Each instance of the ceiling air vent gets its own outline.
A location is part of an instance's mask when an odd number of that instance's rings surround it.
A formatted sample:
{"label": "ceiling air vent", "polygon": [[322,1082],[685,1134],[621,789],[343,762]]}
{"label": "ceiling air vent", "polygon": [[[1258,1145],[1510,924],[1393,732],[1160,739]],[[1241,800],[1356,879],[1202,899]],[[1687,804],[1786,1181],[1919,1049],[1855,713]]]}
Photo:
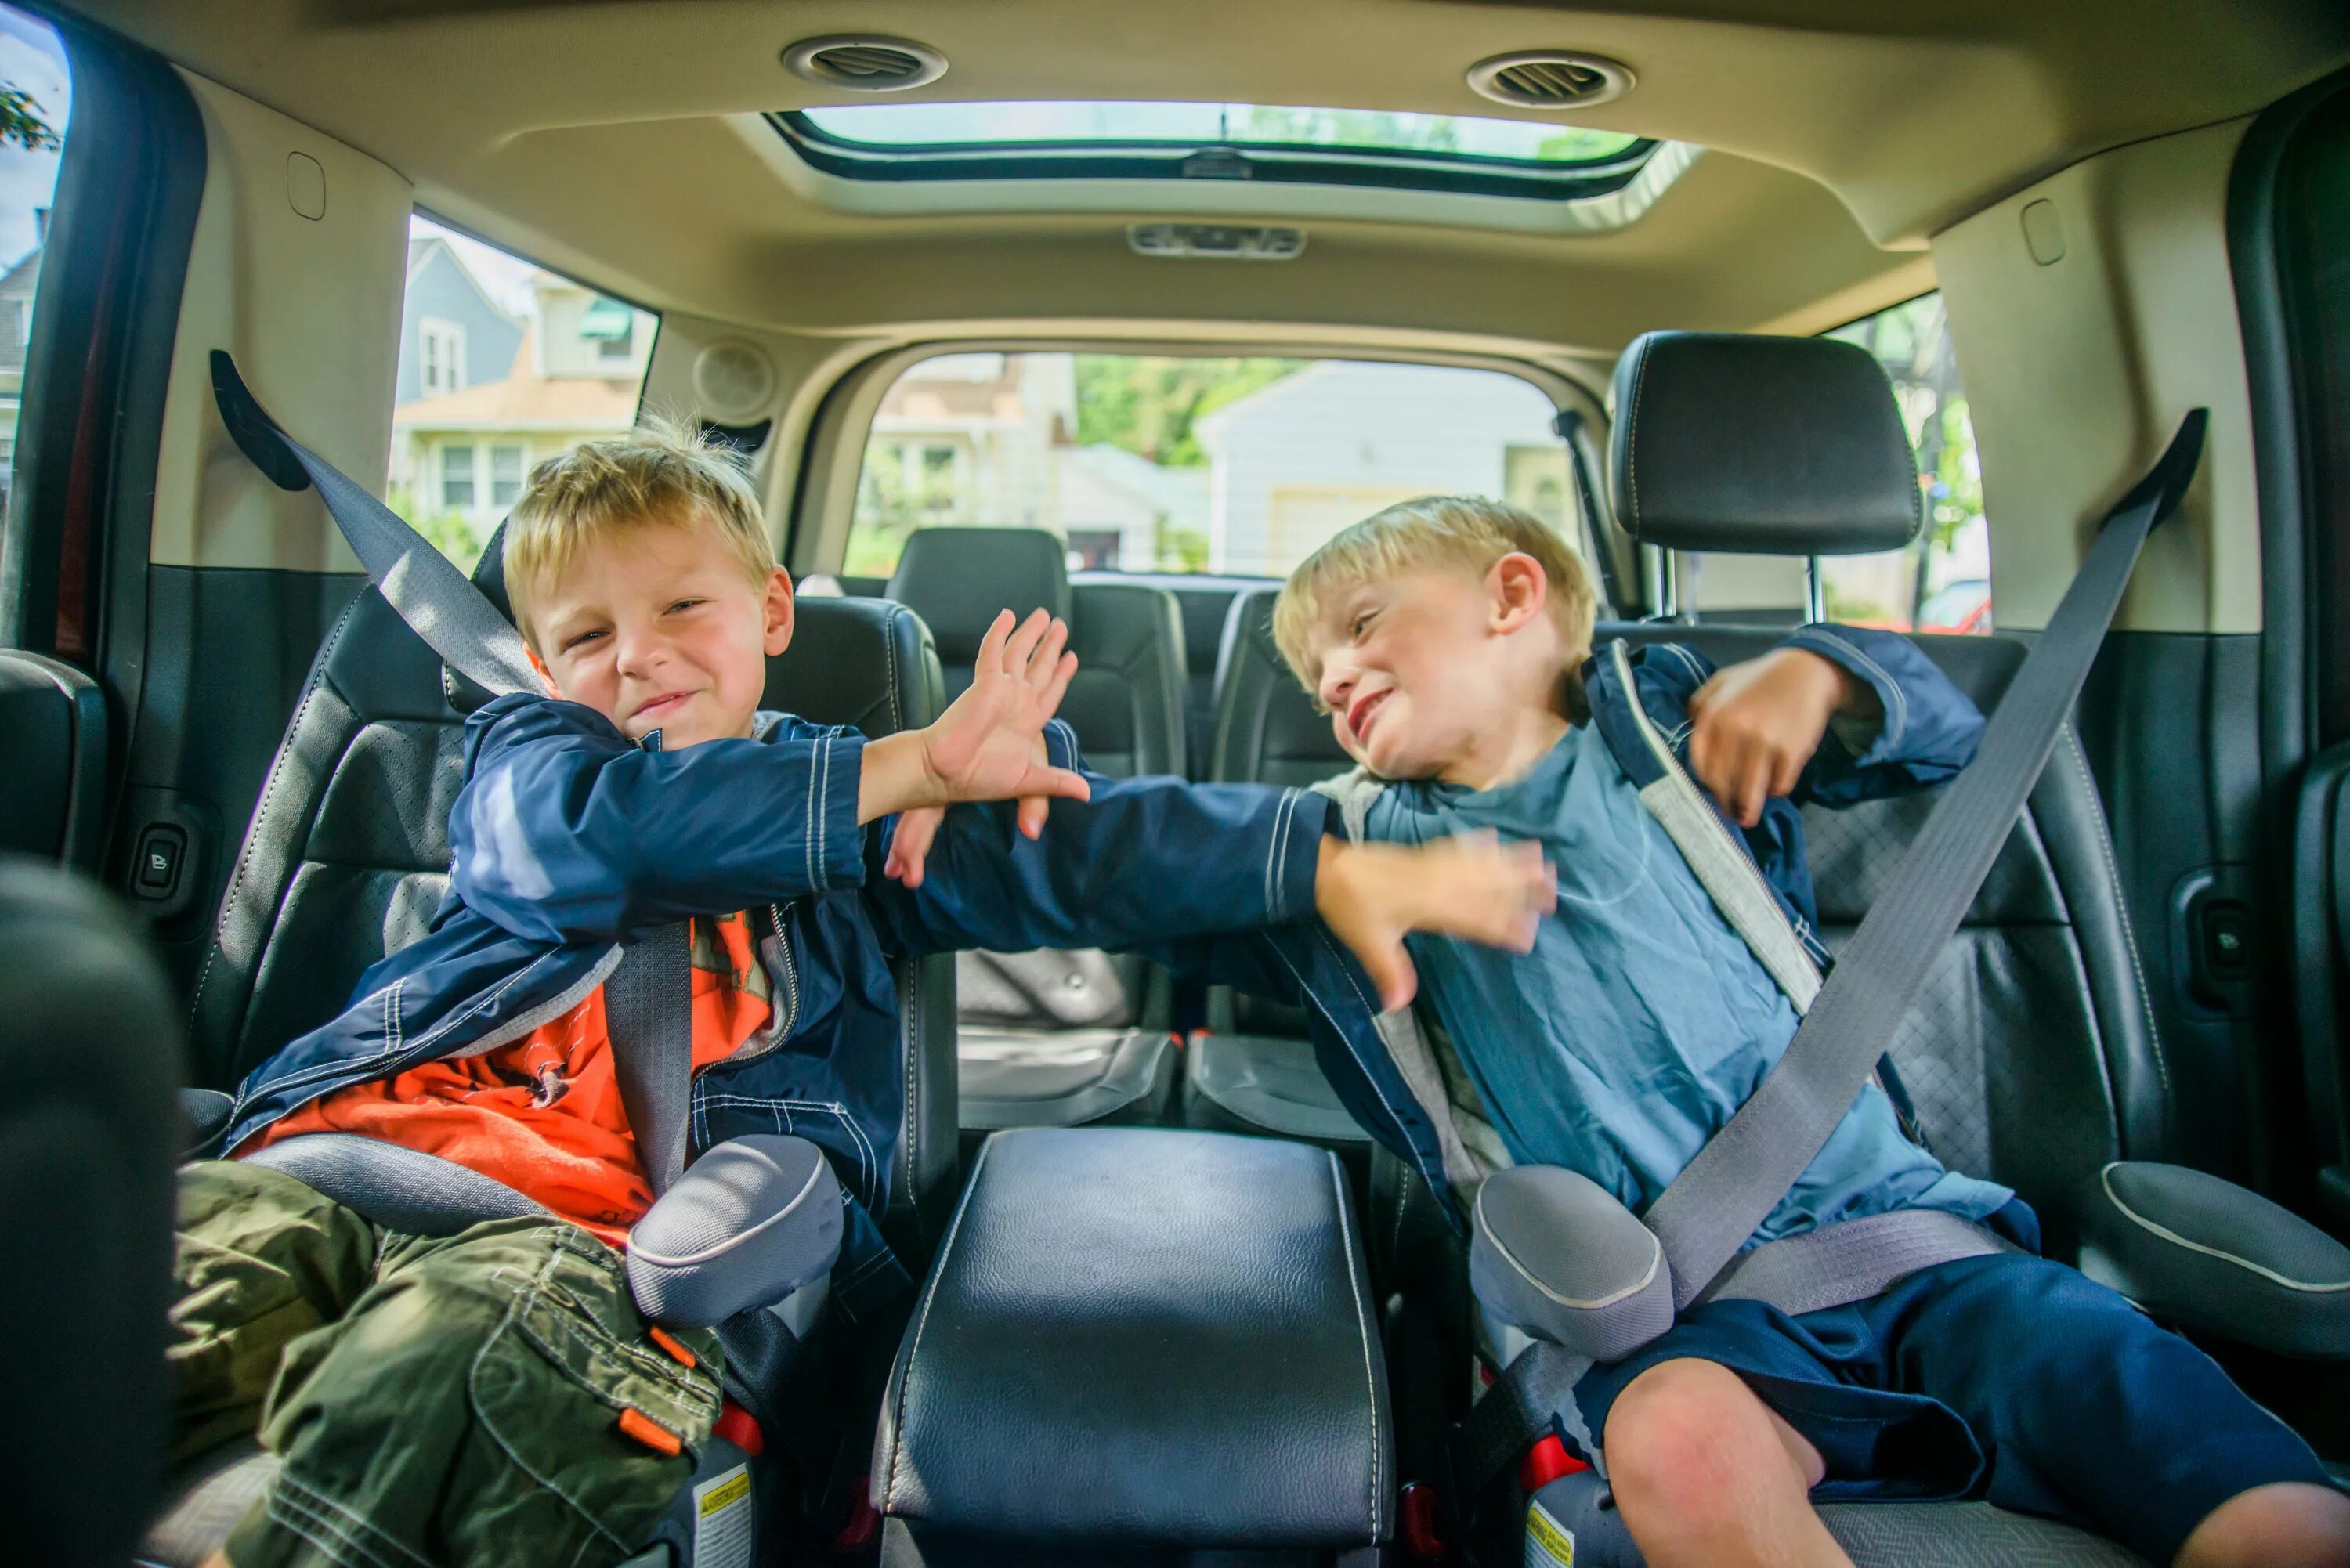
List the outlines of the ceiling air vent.
{"label": "ceiling air vent", "polygon": [[824,86],[873,93],[901,91],[935,81],[946,73],[947,62],[936,50],[902,38],[861,36],[834,36],[806,39],[785,49],[781,59],[787,69],[805,79]]}
{"label": "ceiling air vent", "polygon": [[1471,67],[1467,73],[1467,84],[1482,97],[1514,107],[1542,109],[1583,109],[1622,97],[1634,84],[1634,74],[1623,64],[1599,56],[1566,51],[1526,51],[1493,57]]}

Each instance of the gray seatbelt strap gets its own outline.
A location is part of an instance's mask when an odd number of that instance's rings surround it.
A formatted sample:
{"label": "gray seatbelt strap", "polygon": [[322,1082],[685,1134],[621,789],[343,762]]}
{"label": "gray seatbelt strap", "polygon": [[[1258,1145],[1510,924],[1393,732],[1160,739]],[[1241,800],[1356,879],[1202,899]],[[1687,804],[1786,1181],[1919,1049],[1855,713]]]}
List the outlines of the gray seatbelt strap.
{"label": "gray seatbelt strap", "polygon": [[280,487],[292,492],[315,484],[331,517],[390,607],[441,659],[494,694],[544,691],[518,632],[458,567],[381,502],[285,432],[252,396],[226,352],[213,350],[209,358],[216,403],[232,437],[254,464]]}
{"label": "gray seatbelt strap", "polygon": [[1747,1102],[1659,1198],[1643,1218],[1659,1237],[1672,1269],[1677,1312],[1702,1293],[1791,1189],[1848,1110],[1960,923],[2043,768],[2106,632],[2148,532],[2175,508],[2198,466],[2205,425],[2204,410],[2191,411],[2155,469],[2108,514],[2081,568],[1982,732],[1975,758],[1948,788],[1814,997],[1787,1050]]}
{"label": "gray seatbelt strap", "polygon": [[670,1190],[685,1169],[691,1086],[692,1015],[690,924],[681,922],[658,929],[628,945],[604,990],[608,1030],[618,1086],[641,1164],[656,1198]]}

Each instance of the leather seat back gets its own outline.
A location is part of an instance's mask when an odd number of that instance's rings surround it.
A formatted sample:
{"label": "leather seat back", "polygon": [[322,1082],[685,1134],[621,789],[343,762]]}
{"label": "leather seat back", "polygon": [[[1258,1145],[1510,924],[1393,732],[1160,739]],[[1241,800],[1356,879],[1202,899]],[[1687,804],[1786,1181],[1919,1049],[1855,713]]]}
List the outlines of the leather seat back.
{"label": "leather seat back", "polygon": [[[920,530],[910,537],[889,592],[924,618],[937,641],[951,693],[968,686],[980,639],[1006,607],[1024,617],[1039,607],[1066,619],[1079,664],[1059,713],[1076,734],[1088,766],[1112,777],[1184,773],[1184,647],[1179,606],[1166,589],[1097,581],[1073,587],[1067,579],[1063,545],[1054,535],[1035,529],[953,527]],[[1127,1028],[1142,1023],[1150,1006],[1145,965],[1131,956],[1080,951],[1017,954],[966,953],[958,967],[960,1016],[969,1023],[1013,1029]]]}
{"label": "leather seat back", "polygon": [[70,664],[20,649],[0,649],[0,734],[7,737],[9,765],[0,772],[0,850],[54,859],[91,873],[99,872],[104,849],[107,725],[104,696],[94,680]]}
{"label": "leather seat back", "polygon": [[[448,883],[447,817],[462,782],[463,719],[486,695],[451,675],[371,587],[359,593],[320,648],[237,859],[191,1009],[196,1080],[229,1085],[286,1042],[333,1017],[365,968],[423,933]],[[887,600],[802,599],[792,646],[769,664],[766,702],[821,722],[854,724],[871,736],[927,723],[944,701],[938,663],[920,618]],[[905,961],[898,977],[905,1009],[910,1083],[902,1170],[883,1223],[894,1241],[934,1235],[952,1192],[955,1103],[951,963],[939,961]],[[504,607],[493,560],[476,579]]]}
{"label": "leather seat back", "polygon": [[[1923,1139],[1950,1167],[2012,1185],[2041,1214],[2054,1255],[2070,1255],[2070,1193],[2083,1179],[2114,1158],[2160,1158],[2164,1142],[2164,1073],[2136,942],[2116,878],[2103,807],[2078,740],[2068,728],[2006,848],[1888,1054],[1914,1106]],[[1352,765],[1271,642],[1272,589],[1236,599],[1220,665],[1214,777],[1301,784],[1342,773]],[[1823,937],[1833,949],[1851,933],[1934,804],[1931,793],[1832,811],[1808,807],[1804,815]],[[1962,691],[1987,710],[1995,704],[2023,656],[2021,643],[2000,637],[1929,637],[1915,639]],[[1598,627],[1596,640],[1686,643],[1721,665],[1762,654],[1783,635],[1773,629],[1619,623]],[[1303,1017],[1253,999],[1233,998],[1229,1027],[1262,1033],[1304,1033]]]}
{"label": "leather seat back", "polygon": [[0,1293],[0,1330],[16,1349],[0,1381],[14,1417],[0,1442],[0,1504],[8,1510],[11,1561],[62,1564],[127,1562],[158,1495],[170,1429],[165,1355],[172,1251],[172,1173],[179,1136],[175,1096],[182,1038],[169,985],[123,914],[97,886],[53,867],[11,857],[0,862],[0,1229],[7,1237],[11,1288]]}

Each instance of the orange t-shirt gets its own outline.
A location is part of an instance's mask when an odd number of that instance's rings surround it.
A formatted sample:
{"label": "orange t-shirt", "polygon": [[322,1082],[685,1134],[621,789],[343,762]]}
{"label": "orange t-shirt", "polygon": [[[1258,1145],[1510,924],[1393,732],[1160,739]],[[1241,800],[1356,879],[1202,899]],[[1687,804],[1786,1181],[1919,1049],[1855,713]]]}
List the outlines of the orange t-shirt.
{"label": "orange t-shirt", "polygon": [[[332,1131],[360,1135],[440,1156],[504,1183],[617,1246],[652,1199],[626,1117],[609,1048],[603,992],[600,987],[577,1006],[519,1040],[479,1055],[425,1063],[390,1077],[348,1085],[286,1115],[244,1143],[241,1155],[300,1134]],[[692,923],[693,1065],[697,1070],[735,1054],[772,1016],[768,982],[747,917],[740,914]],[[542,1072],[552,1065],[568,1087],[549,1105],[536,1104]]]}

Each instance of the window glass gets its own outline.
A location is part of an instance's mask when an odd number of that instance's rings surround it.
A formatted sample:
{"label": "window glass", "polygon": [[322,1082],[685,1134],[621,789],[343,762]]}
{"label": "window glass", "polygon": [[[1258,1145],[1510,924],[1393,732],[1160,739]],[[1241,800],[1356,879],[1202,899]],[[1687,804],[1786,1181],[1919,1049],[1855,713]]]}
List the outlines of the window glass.
{"label": "window glass", "polygon": [[16,424],[63,140],[71,110],[70,78],[64,51],[55,33],[45,24],[8,6],[0,5],[0,510],[5,508],[15,453]]}
{"label": "window glass", "polygon": [[1282,576],[1339,529],[1396,502],[1438,493],[1509,499],[1553,523],[1580,549],[1580,531],[1551,400],[1529,382],[1498,371],[1366,361],[1049,353],[941,355],[910,367],[884,396],[868,440],[844,569],[852,576],[882,576],[892,571],[907,534],[919,526],[972,524],[1045,528],[1066,541],[1070,568]]}
{"label": "window glass", "polygon": [[1297,106],[1127,101],[1027,101],[835,106],[806,109],[803,117],[819,130],[845,141],[906,147],[1048,144],[1253,144],[1443,153],[1457,157],[1572,162],[1607,159],[1635,145],[1634,135],[1509,119]]}
{"label": "window glass", "polygon": [[489,535],[518,498],[532,467],[585,441],[628,430],[635,421],[658,317],[418,215],[411,219],[387,502],[469,571]]}

